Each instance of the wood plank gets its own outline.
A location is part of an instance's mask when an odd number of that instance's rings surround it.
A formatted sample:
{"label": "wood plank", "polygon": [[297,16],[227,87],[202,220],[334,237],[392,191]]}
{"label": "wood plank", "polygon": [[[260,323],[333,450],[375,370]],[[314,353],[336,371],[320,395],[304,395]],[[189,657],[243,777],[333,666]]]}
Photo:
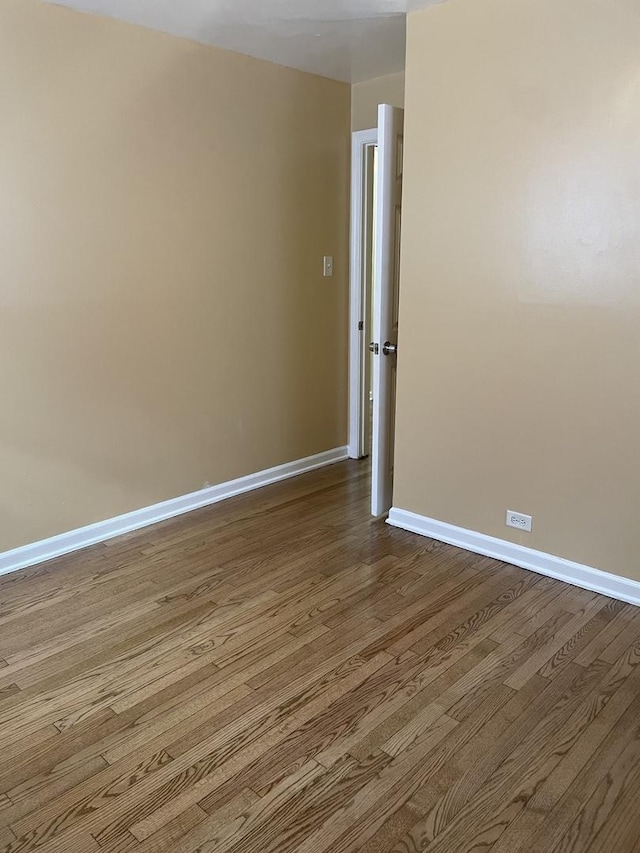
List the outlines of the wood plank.
{"label": "wood plank", "polygon": [[[520,728],[520,719],[518,718],[510,725],[499,731],[490,723],[464,751],[460,758],[464,760],[465,773],[448,776],[446,790],[429,803],[423,792],[413,797],[412,804],[420,806],[426,816],[413,827],[406,843],[423,844],[432,843],[450,827],[474,798],[485,792],[489,781],[521,745],[525,736]],[[537,722],[546,720],[573,686],[583,675],[576,667],[548,686],[532,704],[529,716],[533,725]],[[580,682],[581,695],[588,693],[593,682],[592,678]],[[566,703],[560,706],[566,708]]]}
{"label": "wood plank", "polygon": [[593,616],[601,611],[606,605],[601,598],[594,598],[577,614],[564,625],[547,644],[537,651],[528,659],[513,673],[509,676],[505,683],[515,689],[519,689],[560,650],[570,640],[589,623]]}
{"label": "wood plank", "polygon": [[[232,850],[236,853],[252,853],[256,850],[266,853],[295,853],[300,843],[317,828],[323,825],[327,817],[383,772],[390,762],[389,757],[381,752],[373,755],[362,764],[348,756],[325,772],[317,764],[302,783],[297,784],[292,796],[290,780],[296,778],[312,761],[286,779],[264,796],[239,826],[223,840],[218,842],[215,849],[221,852]],[[288,794],[284,799],[280,793],[283,786]]]}
{"label": "wood plank", "polygon": [[[549,818],[552,811],[576,782],[580,774],[604,744],[625,743],[629,736],[627,730],[627,715],[630,708],[636,720],[640,706],[640,697],[635,694],[637,675],[617,691],[601,713],[597,715],[593,721],[564,756],[554,771],[528,802],[525,810],[508,828],[494,847],[491,853],[504,853],[521,850]],[[616,756],[615,748],[605,749],[607,762],[614,763]],[[607,775],[605,763],[597,769],[603,778]]]}
{"label": "wood plank", "polygon": [[[17,844],[20,849],[32,849],[43,844],[51,838],[62,835],[64,830],[84,821],[85,816],[99,811],[103,805],[111,805],[119,796],[127,797],[140,781],[159,772],[161,768],[173,760],[164,750],[149,756],[123,773],[120,768],[108,768],[95,774],[90,781],[96,781],[93,785],[82,784],[76,789],[51,802],[43,808],[36,809],[31,814],[11,824],[12,829],[18,838]],[[76,795],[77,790],[88,792],[79,798]]]}
{"label": "wood plank", "polygon": [[[180,847],[181,843],[186,837],[193,838],[195,829],[201,825],[209,816],[196,805],[183,812],[144,842],[140,843],[132,834],[125,834],[113,843],[100,848],[103,853],[119,853],[130,849],[138,853],[174,853]],[[259,798],[253,792],[248,792],[249,796],[239,803],[239,814]]]}
{"label": "wood plank", "polygon": [[490,653],[496,648],[497,644],[490,640],[483,640],[477,646],[473,646],[455,663],[429,685],[429,689],[416,694],[391,715],[374,727],[349,748],[349,753],[359,760],[364,760],[367,756],[383,746],[389,739],[422,713],[425,708],[436,703],[439,711],[448,711],[449,707],[441,698],[446,691],[477,666]]}
{"label": "wood plank", "polygon": [[0,847],[5,848],[15,842],[15,836],[9,827],[5,826],[6,827],[0,827]]}
{"label": "wood plank", "polygon": [[512,694],[510,688],[503,687],[501,691],[495,693],[474,718],[459,724],[449,718],[443,721],[447,725],[428,732],[421,741],[414,742],[411,749],[402,753],[388,765],[376,780],[363,787],[351,801],[345,804],[319,829],[308,837],[300,846],[298,853],[323,853],[330,850],[338,850],[350,853],[358,849],[361,844],[376,833],[389,818],[409,801],[413,795],[438,768],[445,764],[456,750],[476,733],[493,713],[506,703]]}
{"label": "wood plank", "polygon": [[16,683],[12,683],[0,688],[0,704],[4,700],[21,692],[20,687]]}
{"label": "wood plank", "polygon": [[369,474],[366,463],[348,462],[310,473],[0,579],[0,853],[205,853],[383,853],[427,850],[431,853],[586,853],[639,853],[636,805],[640,792],[640,609],[391,527],[368,517]]}
{"label": "wood plank", "polygon": [[598,659],[605,661],[612,664],[632,646],[640,640],[640,623],[637,619],[633,619],[615,636],[606,648],[598,655]]}
{"label": "wood plank", "polygon": [[[467,850],[470,836],[488,846],[495,845],[510,823],[520,815],[531,796],[548,778],[559,762],[564,750],[570,749],[609,701],[620,685],[620,675],[609,670],[604,663],[580,674],[568,684],[566,692],[545,717],[523,737],[519,726],[497,743],[497,754],[481,770],[475,784],[469,786],[464,778],[457,787],[455,805],[449,796],[446,811],[438,806],[410,832],[411,842],[422,850],[427,842],[433,853],[454,849]],[[571,664],[557,680],[570,679],[569,672],[578,665]],[[632,662],[624,678],[640,663],[639,659]],[[487,775],[492,763],[496,770]],[[556,682],[551,682],[550,691]]]}
{"label": "wood plank", "polygon": [[409,830],[420,817],[420,813],[408,803],[393,813],[389,819],[370,837],[360,846],[359,853],[388,853]]}
{"label": "wood plank", "polygon": [[[286,738],[288,732],[304,724],[341,693],[347,693],[360,681],[364,680],[388,661],[389,656],[381,652],[357,669],[346,670],[346,676],[334,682],[333,689],[324,686],[315,701],[310,701],[284,721],[280,722],[278,716],[258,721],[258,725],[250,730],[248,739],[246,731],[239,731],[240,738],[235,740],[227,735],[222,738],[216,736],[206,742],[207,753],[195,764],[195,773],[184,772],[177,783],[173,773],[164,788],[157,792],[150,808],[138,808],[135,814],[132,809],[126,816],[125,822],[135,818],[132,830],[139,839],[146,838],[185,808],[201,800],[245,767],[250,761],[272,749]],[[183,766],[195,758],[194,749],[176,761],[178,767]],[[97,838],[107,838],[119,829],[112,823]],[[235,753],[232,760],[229,756],[229,749],[224,742],[228,738],[231,742],[231,752]]]}
{"label": "wood plank", "polygon": [[[439,693],[450,694],[452,686],[445,675],[451,667],[466,656],[469,650],[482,642],[483,637],[479,635],[462,642],[450,649],[437,649],[423,656],[399,657],[380,673],[383,683],[378,686],[374,683],[366,684],[354,697],[358,713],[348,726],[348,730],[339,741],[332,744],[315,757],[323,766],[330,766],[346,752],[353,752],[363,739],[400,710],[414,697],[423,693],[432,700],[414,716],[424,730],[424,719],[431,719],[434,724],[453,701],[444,701]],[[363,694],[366,687],[370,695],[373,687],[375,701],[367,701]],[[434,690],[427,689],[437,680],[440,686]],[[411,724],[406,722],[403,729]],[[397,671],[392,674],[392,666]]]}
{"label": "wood plank", "polygon": [[[611,767],[637,733],[638,716],[640,712],[640,696],[637,685],[640,672],[636,667],[605,708],[595,719],[573,747],[568,751],[552,774],[531,800],[526,811],[510,826],[503,843],[501,838],[497,848],[512,851],[535,849],[553,850],[587,802],[602,779],[606,777]],[[632,665],[635,652],[631,653],[620,666],[621,675]]]}
{"label": "wood plank", "polygon": [[[456,783],[473,768],[483,764],[485,755],[496,743],[513,722],[519,718],[526,711],[531,718],[532,703],[540,698],[549,685],[536,675],[524,688],[517,692],[511,691],[510,698],[500,706],[490,718],[485,719],[481,726],[475,728],[473,738],[467,739],[459,745],[453,754],[436,769],[429,778],[411,797],[410,804],[424,816],[430,813],[439,801],[445,791],[451,791]],[[485,702],[491,703],[492,691],[481,704],[477,706],[467,719],[473,722],[477,714],[481,714]],[[548,696],[540,715],[544,715],[548,701]]]}
{"label": "wood plank", "polygon": [[456,719],[462,720],[478,706],[501,683],[505,683],[509,676],[534,654],[540,647],[545,646],[572,616],[560,610],[534,633],[518,642],[518,633],[504,640],[492,654],[490,658],[480,661],[462,682],[456,686],[455,704],[448,706],[448,712]]}
{"label": "wood plank", "polygon": [[560,853],[571,853],[588,848],[593,853],[609,853],[613,851],[636,848],[640,839],[639,832],[637,800],[635,793],[640,783],[640,734],[637,734],[622,754],[613,764],[582,808],[554,850]]}
{"label": "wood plank", "polygon": [[629,623],[633,618],[633,614],[636,608],[631,605],[624,605],[620,610],[597,635],[596,634],[575,658],[576,662],[584,666],[588,666],[598,659],[606,648],[617,638],[620,633]]}
{"label": "wood plank", "polygon": [[539,670],[539,674],[546,678],[552,678],[565,666],[571,661],[588,645],[596,638],[625,606],[622,602],[610,601],[591,619],[571,637],[567,640],[563,646],[555,652]]}

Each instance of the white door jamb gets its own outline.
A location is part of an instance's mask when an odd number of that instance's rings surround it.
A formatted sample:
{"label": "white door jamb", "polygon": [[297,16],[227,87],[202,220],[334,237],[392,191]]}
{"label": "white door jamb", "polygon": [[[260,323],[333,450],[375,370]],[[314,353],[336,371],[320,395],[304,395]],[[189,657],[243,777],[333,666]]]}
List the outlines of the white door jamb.
{"label": "white door jamb", "polygon": [[359,327],[364,323],[364,283],[365,259],[364,255],[365,235],[366,170],[368,149],[378,143],[378,129],[374,129],[352,132],[351,200],[350,229],[350,297],[349,320],[349,424],[348,453],[350,458],[357,459],[367,455],[368,449],[363,446],[364,417],[369,415],[363,411],[361,387],[364,375],[365,342],[364,337],[367,330]]}

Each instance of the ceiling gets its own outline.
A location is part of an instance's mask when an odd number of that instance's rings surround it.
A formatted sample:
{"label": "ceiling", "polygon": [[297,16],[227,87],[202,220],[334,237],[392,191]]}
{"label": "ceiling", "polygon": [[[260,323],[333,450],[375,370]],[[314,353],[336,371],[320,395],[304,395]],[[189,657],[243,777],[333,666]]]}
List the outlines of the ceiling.
{"label": "ceiling", "polygon": [[437,0],[46,0],[65,6],[122,20],[336,79],[353,83],[403,70],[405,56],[405,12],[428,6]]}

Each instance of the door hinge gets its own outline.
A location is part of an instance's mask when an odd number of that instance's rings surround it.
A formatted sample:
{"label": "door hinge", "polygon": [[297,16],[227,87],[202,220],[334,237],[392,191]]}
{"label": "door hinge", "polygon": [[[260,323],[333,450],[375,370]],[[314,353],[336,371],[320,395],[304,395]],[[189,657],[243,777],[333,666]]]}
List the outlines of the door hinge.
{"label": "door hinge", "polygon": [[363,331],[364,329],[364,324],[362,320],[358,322],[358,329],[359,331]]}

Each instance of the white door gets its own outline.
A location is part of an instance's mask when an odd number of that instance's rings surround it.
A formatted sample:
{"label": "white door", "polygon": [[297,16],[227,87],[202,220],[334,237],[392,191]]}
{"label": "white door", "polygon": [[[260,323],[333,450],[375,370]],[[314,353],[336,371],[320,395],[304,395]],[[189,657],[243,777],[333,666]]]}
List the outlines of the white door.
{"label": "white door", "polygon": [[403,159],[403,110],[380,104],[378,114],[378,142],[376,180],[376,221],[373,306],[373,335],[371,348],[373,353],[373,431],[372,454],[372,515],[377,517],[386,513],[392,504],[393,469],[398,328],[399,277]]}

